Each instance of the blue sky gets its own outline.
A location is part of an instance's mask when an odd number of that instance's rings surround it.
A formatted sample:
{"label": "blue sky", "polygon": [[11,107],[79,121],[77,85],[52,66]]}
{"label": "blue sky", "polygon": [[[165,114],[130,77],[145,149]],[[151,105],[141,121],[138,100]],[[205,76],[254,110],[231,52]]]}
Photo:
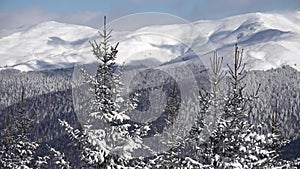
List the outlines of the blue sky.
{"label": "blue sky", "polygon": [[40,22],[52,20],[62,22],[86,25],[94,27],[99,27],[103,16],[106,14],[109,20],[113,20],[125,15],[143,12],[161,12],[176,15],[190,21],[195,21],[203,19],[217,19],[239,14],[254,12],[285,12],[300,9],[300,0],[0,0],[0,29],[8,29],[35,24]]}

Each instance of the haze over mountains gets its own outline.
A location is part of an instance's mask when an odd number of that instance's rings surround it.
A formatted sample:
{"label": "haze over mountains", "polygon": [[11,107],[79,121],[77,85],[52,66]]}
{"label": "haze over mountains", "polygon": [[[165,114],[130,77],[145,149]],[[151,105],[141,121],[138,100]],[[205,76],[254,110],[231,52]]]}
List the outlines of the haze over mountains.
{"label": "haze over mountains", "polygon": [[[134,60],[152,59],[159,64],[170,61],[186,54],[187,50],[182,48],[181,39],[186,39],[197,48],[197,42],[200,41],[214,47],[204,49],[208,53],[217,50],[220,56],[224,57],[225,62],[232,62],[233,44],[238,43],[244,50],[245,60],[248,69],[261,70],[265,70],[279,67],[283,65],[288,65],[300,71],[300,12],[296,11],[288,14],[266,13],[255,13],[240,15],[218,20],[203,20],[193,23],[199,30],[200,34],[191,34],[188,26],[180,24],[176,25],[157,25],[145,27],[131,32],[113,32],[112,44],[120,42],[117,62],[120,63],[126,62],[128,64]],[[99,37],[96,29],[84,26],[74,25],[51,21],[35,25],[8,35],[2,35],[0,42],[0,62],[1,70],[8,67],[26,71],[72,67],[75,64],[93,62],[94,58],[90,52],[91,50],[88,41]],[[154,35],[139,35],[139,32],[145,32],[158,29],[161,34],[174,35],[181,38],[180,40]],[[205,43],[202,39],[206,39]]]}

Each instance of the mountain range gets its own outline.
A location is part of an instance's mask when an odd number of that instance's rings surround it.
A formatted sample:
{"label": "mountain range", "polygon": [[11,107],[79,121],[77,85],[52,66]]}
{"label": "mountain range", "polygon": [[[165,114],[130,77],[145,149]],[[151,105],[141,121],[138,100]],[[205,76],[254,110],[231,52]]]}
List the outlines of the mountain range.
{"label": "mountain range", "polygon": [[[225,64],[232,63],[233,46],[237,42],[244,50],[244,60],[247,64],[247,69],[256,70],[265,70],[280,67],[283,65],[288,65],[300,71],[300,11],[285,13],[254,13],[239,15],[217,20],[202,20],[189,24],[175,24],[146,26],[135,30],[127,31],[114,31],[112,35],[111,44],[120,43],[118,47],[119,52],[118,56],[117,63],[138,64],[143,64],[153,66],[180,59],[185,60],[194,59],[196,53],[200,59],[206,62],[207,58],[213,51],[217,51],[220,56],[224,57]],[[19,29],[12,33],[5,33],[1,34],[0,43],[0,63],[1,69],[12,68],[24,71],[32,71],[48,69],[65,68],[72,67],[76,64],[89,63],[95,61],[94,57],[91,53],[91,48],[88,42],[95,39],[99,38],[98,30],[90,27],[49,21],[45,22],[26,28]],[[191,25],[197,32],[190,32]],[[189,53],[191,48],[194,52],[194,54]]]}

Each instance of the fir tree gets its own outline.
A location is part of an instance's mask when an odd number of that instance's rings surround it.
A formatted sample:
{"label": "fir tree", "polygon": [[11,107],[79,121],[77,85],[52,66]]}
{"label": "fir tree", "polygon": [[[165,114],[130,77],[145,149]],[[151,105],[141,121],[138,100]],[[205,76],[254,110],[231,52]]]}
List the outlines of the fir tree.
{"label": "fir tree", "polygon": [[104,17],[104,31],[99,33],[103,40],[100,42],[95,41],[90,42],[93,54],[97,59],[97,70],[95,76],[89,74],[86,70],[82,68],[82,72],[87,84],[89,84],[93,96],[91,112],[87,112],[89,118],[87,124],[84,124],[85,130],[81,131],[73,128],[62,120],[61,123],[66,129],[72,139],[76,140],[81,152],[82,159],[85,164],[85,167],[100,168],[113,168],[117,167],[121,168],[128,165],[128,161],[131,157],[131,152],[132,150],[141,146],[141,139],[138,134],[130,133],[129,130],[130,124],[126,123],[129,119],[128,112],[132,111],[136,106],[136,97],[128,100],[121,95],[123,85],[120,80],[122,65],[116,73],[115,70],[116,66],[115,61],[117,53],[118,42],[115,46],[110,46],[109,41],[112,31],[107,32],[106,27],[106,17]]}
{"label": "fir tree", "polygon": [[[45,163],[46,165],[47,156],[43,157],[38,157],[35,160],[35,153],[39,145],[37,142],[32,141],[29,137],[29,131],[31,124],[31,119],[26,115],[24,103],[25,91],[24,87],[22,87],[21,96],[21,109],[18,116],[14,117],[14,115],[7,114],[5,123],[6,127],[4,131],[4,135],[2,135],[0,144],[1,148],[0,153],[0,164],[1,168],[14,168],[12,169],[21,168],[27,169],[32,168],[41,168]],[[15,122],[15,125],[12,123]]]}
{"label": "fir tree", "polygon": [[[204,164],[205,168],[267,168],[289,166],[289,167],[296,163],[280,160],[276,149],[269,145],[274,143],[278,140],[274,134],[262,134],[256,130],[255,126],[251,125],[248,120],[248,116],[251,110],[248,104],[258,97],[258,88],[252,95],[246,95],[244,91],[246,85],[242,82],[247,73],[244,71],[245,65],[242,61],[243,51],[240,51],[236,44],[235,48],[234,59],[234,66],[228,66],[229,72],[229,85],[228,92],[222,95],[216,96],[216,88],[219,83],[223,73],[222,74],[221,67],[222,61],[217,58],[214,58],[212,64],[213,71],[212,82],[213,86],[211,91],[200,91],[200,100],[201,110],[198,115],[198,118],[192,131],[191,136],[192,140],[196,142],[196,149],[198,150],[194,158],[203,164]],[[212,131],[204,118],[205,115],[216,114],[215,110],[219,116],[216,116],[216,124]],[[203,142],[201,134],[205,130],[209,132],[210,135],[208,140]],[[219,101],[220,96],[222,96],[222,101]]]}

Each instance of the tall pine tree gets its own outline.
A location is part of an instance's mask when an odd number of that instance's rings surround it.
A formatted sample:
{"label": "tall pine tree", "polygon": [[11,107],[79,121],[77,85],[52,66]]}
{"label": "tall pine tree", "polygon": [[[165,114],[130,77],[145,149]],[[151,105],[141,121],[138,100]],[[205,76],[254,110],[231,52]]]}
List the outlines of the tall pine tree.
{"label": "tall pine tree", "polygon": [[136,98],[126,99],[121,95],[123,85],[120,80],[121,72],[122,68],[115,70],[117,66],[115,62],[118,51],[117,49],[118,43],[114,46],[109,45],[109,41],[111,37],[112,30],[107,31],[106,26],[106,17],[104,17],[104,27],[102,32],[98,31],[103,40],[99,42],[95,40],[90,42],[93,54],[97,60],[97,68],[96,75],[91,75],[82,67],[82,74],[90,88],[90,91],[93,97],[91,101],[92,103],[92,107],[90,112],[88,112],[88,119],[87,124],[84,124],[84,130],[82,131],[73,128],[62,120],[61,123],[66,129],[72,139],[76,140],[77,145],[80,147],[82,159],[86,167],[99,168],[113,168],[117,167],[121,168],[128,165],[128,160],[132,158],[131,155],[132,150],[141,146],[141,139],[138,134],[130,133],[129,130],[130,124],[126,123],[129,119],[128,113],[136,107]]}

